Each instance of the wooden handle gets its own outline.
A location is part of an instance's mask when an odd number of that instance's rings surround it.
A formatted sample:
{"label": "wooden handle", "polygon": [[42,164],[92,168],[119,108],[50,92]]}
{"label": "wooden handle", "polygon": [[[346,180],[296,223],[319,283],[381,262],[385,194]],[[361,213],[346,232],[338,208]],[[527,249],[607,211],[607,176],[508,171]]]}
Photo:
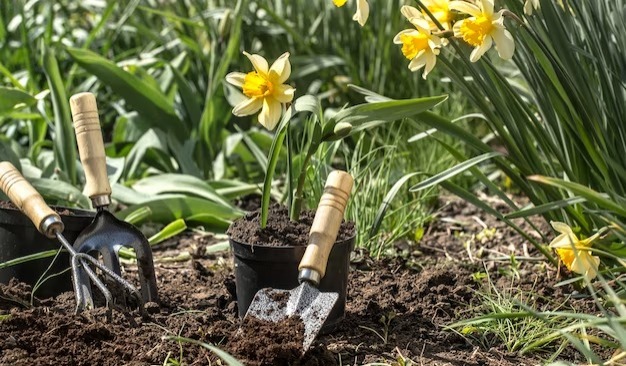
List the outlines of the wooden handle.
{"label": "wooden handle", "polygon": [[63,225],[60,216],[47,205],[42,197],[11,163],[7,162],[0,162],[0,188],[10,199],[33,223],[41,233],[51,238],[56,237],[56,232],[63,232]]}
{"label": "wooden handle", "polygon": [[103,202],[108,205],[108,198],[111,194],[111,189],[106,168],[106,157],[96,101],[95,96],[91,93],[80,93],[70,97],[70,103],[80,158],[84,168],[86,179],[86,185],[85,190],[87,195],[95,202],[101,197],[108,197]]}
{"label": "wooden handle", "polygon": [[328,177],[325,188],[316,212],[309,236],[309,243],[299,266],[299,270],[308,269],[316,271],[320,275],[320,279],[324,277],[326,271],[328,258],[331,250],[336,240],[343,219],[344,213],[353,185],[353,179],[348,173],[341,171],[332,171]]}

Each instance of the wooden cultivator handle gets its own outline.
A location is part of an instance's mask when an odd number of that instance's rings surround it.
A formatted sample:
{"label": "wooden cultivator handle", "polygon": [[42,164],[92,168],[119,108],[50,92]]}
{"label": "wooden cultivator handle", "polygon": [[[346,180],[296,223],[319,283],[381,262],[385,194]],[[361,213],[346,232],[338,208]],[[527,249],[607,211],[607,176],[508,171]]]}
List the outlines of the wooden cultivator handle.
{"label": "wooden cultivator handle", "polygon": [[0,188],[10,199],[33,223],[41,233],[51,238],[55,238],[57,233],[62,232],[64,228],[60,216],[47,205],[42,197],[10,162],[0,162]]}
{"label": "wooden cultivator handle", "polygon": [[326,183],[325,188],[316,212],[309,236],[309,243],[299,266],[301,272],[308,269],[317,272],[319,279],[312,282],[319,282],[324,276],[326,271],[328,258],[331,250],[337,238],[347,204],[353,185],[353,178],[348,173],[341,171],[332,171],[328,177]]}
{"label": "wooden cultivator handle", "polygon": [[92,200],[96,207],[106,206],[110,203],[111,187],[108,178],[106,167],[106,158],[96,99],[92,93],[81,93],[73,95],[70,99],[70,106],[74,123],[74,128],[76,136],[80,158],[84,168],[86,179],[86,193]]}

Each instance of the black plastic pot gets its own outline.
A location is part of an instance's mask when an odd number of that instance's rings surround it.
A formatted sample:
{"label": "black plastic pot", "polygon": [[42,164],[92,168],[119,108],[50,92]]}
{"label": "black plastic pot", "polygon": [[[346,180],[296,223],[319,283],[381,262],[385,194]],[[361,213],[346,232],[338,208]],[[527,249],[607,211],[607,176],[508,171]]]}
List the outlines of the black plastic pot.
{"label": "black plastic pot", "polygon": [[[299,286],[298,279],[298,266],[306,250],[305,246],[274,247],[268,246],[252,245],[238,242],[230,238],[230,244],[234,255],[236,290],[239,316],[244,317],[255,295],[260,289],[267,288],[286,290],[291,290]],[[329,258],[326,274],[319,286],[321,292],[337,292],[340,296],[319,333],[327,333],[332,332],[345,316],[345,310],[350,260],[350,254],[354,248],[355,236],[347,240],[335,243]]]}
{"label": "black plastic pot", "polygon": [[[58,241],[48,238],[39,233],[31,221],[17,209],[5,208],[0,208],[0,263],[28,255],[50,250],[58,250],[61,245]],[[0,270],[0,283],[7,284],[13,277],[27,284],[34,285],[49,267],[54,257],[50,257],[32,261],[6,268]],[[66,226],[63,235],[72,243],[81,231],[90,224],[94,217],[94,213],[87,211],[69,209],[72,215],[62,215],[62,220]],[[69,270],[61,275],[48,279],[36,292],[37,297],[44,298],[58,295],[63,292],[72,290],[71,274]],[[55,262],[47,274],[53,274],[61,272],[69,268],[69,256],[64,251]],[[57,211],[64,211],[64,208],[56,208]]]}

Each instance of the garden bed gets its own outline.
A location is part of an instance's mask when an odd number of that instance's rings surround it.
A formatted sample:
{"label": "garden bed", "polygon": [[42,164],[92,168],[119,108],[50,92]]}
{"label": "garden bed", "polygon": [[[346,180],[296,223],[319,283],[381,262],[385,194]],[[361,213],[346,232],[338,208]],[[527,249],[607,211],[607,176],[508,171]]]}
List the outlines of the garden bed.
{"label": "garden bed", "polygon": [[[230,255],[205,255],[205,248],[214,242],[208,237],[182,236],[155,249],[156,258],[172,258],[184,251],[191,253],[192,260],[156,264],[162,304],[148,304],[150,320],[143,320],[136,314],[125,316],[116,312],[112,323],[106,323],[103,309],[98,309],[74,316],[74,295],[68,292],[56,298],[38,301],[34,307],[28,308],[28,289],[17,283],[0,287],[0,314],[8,314],[0,324],[0,365],[130,365],[167,364],[168,359],[190,365],[214,364],[218,358],[209,351],[192,344],[180,344],[163,336],[181,336],[217,345],[250,365],[356,365],[378,362],[392,363],[403,357],[425,365],[532,365],[551,353],[519,356],[495,341],[490,349],[480,348],[458,333],[445,328],[448,324],[474,316],[481,305],[481,293],[492,283],[501,288],[513,286],[521,291],[536,293],[535,306],[542,307],[550,302],[579,307],[584,305],[588,311],[593,311],[588,301],[568,299],[573,288],[553,286],[558,280],[556,270],[532,259],[540,257],[503,224],[458,201],[443,207],[437,220],[428,228],[419,246],[399,242],[396,247],[399,256],[392,259],[375,260],[359,250],[355,253],[350,279],[346,319],[334,333],[319,337],[310,351],[300,358],[289,339],[292,328],[268,338],[263,326],[240,329]],[[502,259],[512,254],[528,259],[512,270]],[[576,353],[566,349],[563,357],[573,360]],[[489,272],[491,282],[475,274]]]}

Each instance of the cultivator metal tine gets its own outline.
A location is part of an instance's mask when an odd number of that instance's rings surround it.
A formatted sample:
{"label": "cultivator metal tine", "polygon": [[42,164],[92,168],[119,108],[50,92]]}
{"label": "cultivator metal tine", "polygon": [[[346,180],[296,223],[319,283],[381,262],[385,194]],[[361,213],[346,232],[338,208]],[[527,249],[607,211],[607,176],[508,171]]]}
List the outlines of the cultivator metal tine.
{"label": "cultivator metal tine", "polygon": [[92,268],[91,266],[98,268],[109,280],[115,283],[117,287],[125,289],[134,296],[139,303],[139,307],[142,315],[146,315],[145,310],[145,305],[139,290],[129,282],[92,256],[86,253],[77,253],[74,249],[61,234],[57,233],[57,238],[70,253],[72,257],[72,270],[74,277],[74,288],[77,305],[76,313],[79,313],[84,310],[94,307],[91,291],[91,282],[98,288],[105,298],[106,306],[109,310],[107,315],[110,320],[114,302],[114,298],[112,293]]}

